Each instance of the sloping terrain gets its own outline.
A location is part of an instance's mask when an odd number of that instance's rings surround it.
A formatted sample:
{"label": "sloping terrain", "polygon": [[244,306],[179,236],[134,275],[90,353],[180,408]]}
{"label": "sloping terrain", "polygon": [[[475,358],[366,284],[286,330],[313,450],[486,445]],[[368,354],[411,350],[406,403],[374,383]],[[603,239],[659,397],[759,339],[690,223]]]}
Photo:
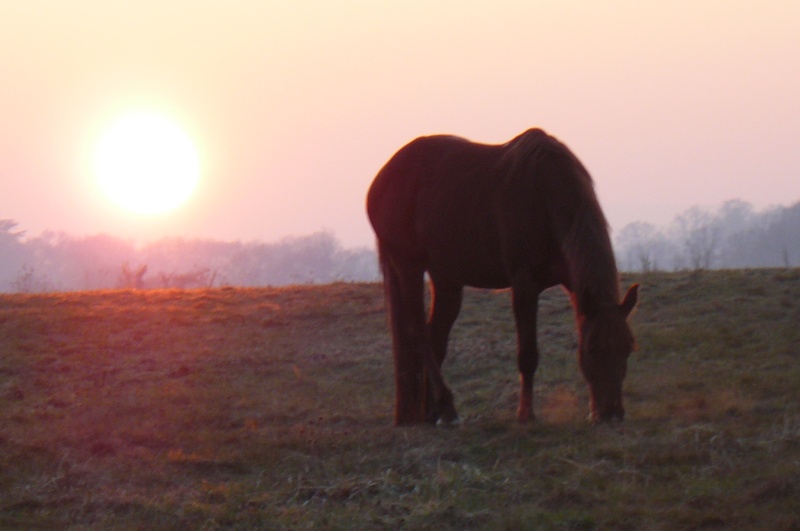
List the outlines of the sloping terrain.
{"label": "sloping terrain", "polygon": [[465,423],[457,429],[392,428],[393,383],[390,344],[379,284],[340,284],[293,288],[90,292],[62,294],[0,296],[0,527],[28,528],[388,528],[502,528],[663,529],[713,527],[732,529],[800,527],[800,362],[800,270],[761,270],[646,275],[622,280],[641,282],[640,307],[631,320],[640,346],[630,361],[626,390],[628,417],[623,427],[588,426],[587,394],[575,362],[576,337],[569,301],[559,289],[544,294],[540,310],[541,363],[535,390],[537,422],[522,427],[514,421],[517,398],[513,329],[508,292],[468,291],[444,370]]}

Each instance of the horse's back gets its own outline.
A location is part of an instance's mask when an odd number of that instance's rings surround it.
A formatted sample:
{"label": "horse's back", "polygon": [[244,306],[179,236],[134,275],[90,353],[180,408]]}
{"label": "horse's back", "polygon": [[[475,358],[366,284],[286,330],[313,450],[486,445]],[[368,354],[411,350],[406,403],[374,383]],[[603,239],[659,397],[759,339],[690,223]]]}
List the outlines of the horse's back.
{"label": "horse's back", "polygon": [[378,173],[369,190],[367,200],[367,210],[373,225],[384,217],[403,216],[410,214],[406,209],[412,208],[422,194],[437,196],[437,188],[449,198],[468,189],[468,183],[483,179],[491,179],[491,168],[502,155],[507,145],[491,145],[474,143],[461,137],[448,135],[422,136],[410,142],[397,151]]}
{"label": "horse's back", "polygon": [[505,144],[494,145],[474,143],[459,137],[441,136],[420,137],[400,149],[379,172],[369,191],[367,205],[369,216],[381,248],[415,262],[435,276],[445,277],[462,284],[483,287],[506,287],[513,271],[523,261],[534,255],[542,262],[547,258],[534,252],[549,246],[547,210],[543,204],[549,184],[541,181],[535,165],[561,165],[560,159],[572,155],[562,144],[538,128],[525,132]]}

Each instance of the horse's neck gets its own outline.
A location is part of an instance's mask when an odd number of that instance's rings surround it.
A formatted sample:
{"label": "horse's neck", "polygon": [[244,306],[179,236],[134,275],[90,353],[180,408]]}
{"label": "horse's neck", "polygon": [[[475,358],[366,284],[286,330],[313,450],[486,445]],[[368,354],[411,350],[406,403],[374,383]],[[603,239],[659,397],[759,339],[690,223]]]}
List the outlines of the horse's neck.
{"label": "horse's neck", "polygon": [[591,239],[580,244],[572,246],[566,257],[570,274],[570,284],[568,288],[574,295],[574,301],[577,305],[576,310],[585,315],[595,309],[614,306],[619,304],[619,291],[618,276],[615,259],[612,251],[600,241]]}
{"label": "horse's neck", "polygon": [[602,306],[619,302],[617,269],[608,229],[608,224],[595,195],[591,179],[588,173],[573,155],[567,158],[550,155],[549,165],[543,165],[545,173],[540,178],[551,184],[548,188],[550,195],[547,204],[555,237],[559,241],[563,258],[566,263],[569,283],[568,289],[576,294],[579,301]]}

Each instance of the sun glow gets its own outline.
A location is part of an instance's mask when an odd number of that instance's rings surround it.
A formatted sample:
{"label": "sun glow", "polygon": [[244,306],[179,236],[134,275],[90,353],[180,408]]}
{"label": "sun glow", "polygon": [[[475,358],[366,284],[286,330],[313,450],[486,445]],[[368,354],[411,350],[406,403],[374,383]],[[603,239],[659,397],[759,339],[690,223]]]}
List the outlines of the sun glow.
{"label": "sun glow", "polygon": [[101,136],[96,146],[94,160],[94,175],[101,190],[107,198],[119,206],[135,213],[146,215],[165,213],[178,207],[189,198],[197,185],[200,173],[199,157],[191,140],[176,123],[162,115],[150,112],[138,112],[125,115],[109,126]]}

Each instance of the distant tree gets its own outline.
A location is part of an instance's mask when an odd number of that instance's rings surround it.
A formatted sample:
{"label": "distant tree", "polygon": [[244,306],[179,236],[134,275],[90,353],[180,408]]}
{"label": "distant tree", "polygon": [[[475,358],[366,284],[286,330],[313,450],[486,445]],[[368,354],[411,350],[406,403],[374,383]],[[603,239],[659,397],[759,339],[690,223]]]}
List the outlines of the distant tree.
{"label": "distant tree", "polygon": [[330,282],[336,278],[336,257],[340,250],[340,244],[330,232],[318,232],[307,237],[294,239],[284,240],[285,244],[284,252],[291,261],[292,283],[319,283]]}
{"label": "distant tree", "polygon": [[46,232],[37,237],[24,240],[14,221],[0,219],[0,291],[24,291],[170,287],[174,288],[207,287],[218,285],[256,286],[330,282],[338,280],[376,280],[378,275],[375,253],[372,249],[344,249],[332,233],[324,231],[301,237],[290,237],[274,243],[253,242],[249,243],[206,240],[163,239],[138,248],[131,242],[103,234],[78,238],[59,232]]}
{"label": "distant tree", "polygon": [[255,254],[262,263],[259,268],[262,280],[271,285],[279,285],[329,282],[337,278],[337,257],[341,249],[340,244],[331,233],[323,231],[303,237],[294,237],[286,238],[275,244],[260,246]]}
{"label": "distant tree", "polygon": [[24,266],[29,266],[30,258],[30,254],[22,240],[25,231],[17,230],[18,223],[9,219],[0,220],[0,291],[16,291],[15,284]]}
{"label": "distant tree", "polygon": [[792,206],[779,209],[772,218],[765,231],[765,239],[767,243],[766,255],[775,259],[781,266],[790,267],[797,264],[797,259],[800,255],[800,201]]}
{"label": "distant tree", "polygon": [[160,287],[165,288],[187,289],[192,288],[209,288],[213,287],[217,276],[216,272],[206,268],[197,267],[192,271],[185,273],[159,273]]}
{"label": "distant tree", "polygon": [[338,270],[338,276],[337,280],[352,281],[377,281],[380,277],[377,256],[374,250],[367,248],[341,250],[337,256]]}
{"label": "distant tree", "polygon": [[144,289],[145,285],[144,281],[144,277],[149,267],[145,264],[135,268],[131,268],[127,262],[122,265],[117,287],[121,288]]}
{"label": "distant tree", "polygon": [[25,234],[25,231],[17,230],[18,231],[13,230],[19,225],[16,221],[9,219],[0,220],[0,239],[8,238],[17,241]]}
{"label": "distant tree", "polygon": [[720,230],[723,237],[743,231],[749,228],[753,223],[756,216],[752,205],[745,201],[737,199],[725,202],[719,209],[716,216],[716,223]]}
{"label": "distant tree", "polygon": [[56,262],[53,266],[58,268],[64,283],[69,285],[71,289],[106,289],[117,287],[120,283],[120,264],[130,264],[138,261],[135,247],[132,242],[102,234],[87,237],[77,238],[62,234],[55,239],[50,250],[51,260]]}
{"label": "distant tree", "polygon": [[239,243],[231,247],[229,260],[224,270],[226,283],[233,285],[248,286],[264,285],[268,284],[267,277],[268,262],[265,255],[266,245],[259,243],[248,243],[246,244]]}
{"label": "distant tree", "polygon": [[660,232],[653,224],[642,222],[635,222],[627,225],[622,229],[616,239],[617,245],[625,255],[627,264],[624,268],[632,271],[637,270],[644,272],[654,271],[658,269],[657,248]]}
{"label": "distant tree", "polygon": [[750,267],[792,267],[800,253],[800,202],[790,207],[775,207],[760,213],[752,213],[746,223],[740,224],[741,230],[732,234],[726,233],[721,252],[721,266],[737,268]]}
{"label": "distant tree", "polygon": [[672,256],[672,265],[675,269],[688,268],[694,269],[764,267],[790,267],[798,265],[800,251],[800,202],[788,207],[775,207],[762,212],[756,212],[751,204],[740,200],[730,200],[714,210],[692,207],[675,218],[669,231],[661,230],[648,223],[636,222],[624,227],[616,239],[617,250],[621,267],[645,271],[664,266]]}
{"label": "distant tree", "polygon": [[30,259],[30,263],[35,270],[37,276],[46,278],[52,289],[57,290],[69,290],[113,287],[114,278],[109,279],[106,273],[98,270],[94,267],[87,268],[82,253],[76,251],[76,239],[62,232],[46,231],[37,237],[28,239],[25,243]]}
{"label": "distant tree", "polygon": [[696,270],[711,268],[721,242],[721,233],[714,216],[707,211],[696,206],[687,210],[676,218],[674,223],[679,237],[683,244],[690,266]]}
{"label": "distant tree", "polygon": [[[168,238],[151,243],[143,247],[137,254],[140,263],[147,263],[152,271],[157,271],[159,280],[155,283],[163,287],[165,282],[172,288],[180,275],[194,276],[197,282],[207,283],[212,273],[216,282],[222,277],[222,272],[230,271],[232,259],[241,246],[239,242],[223,242],[212,240],[187,240],[179,238]],[[205,269],[207,278],[201,281],[199,272]],[[192,287],[201,287],[199,284]]]}
{"label": "distant tree", "polygon": [[13,285],[15,291],[19,293],[35,293],[52,291],[54,286],[45,278],[37,274],[34,268],[28,265],[24,265],[18,275]]}

